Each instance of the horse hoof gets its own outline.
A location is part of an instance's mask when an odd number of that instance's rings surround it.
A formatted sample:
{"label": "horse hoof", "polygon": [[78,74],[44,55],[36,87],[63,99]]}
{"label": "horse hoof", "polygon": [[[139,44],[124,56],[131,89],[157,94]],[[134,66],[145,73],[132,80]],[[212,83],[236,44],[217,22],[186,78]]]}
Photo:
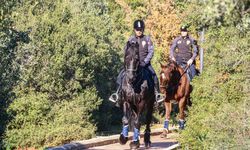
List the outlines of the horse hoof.
{"label": "horse hoof", "polygon": [[139,140],[137,141],[132,141],[130,144],[130,149],[132,150],[136,150],[140,147],[140,143]]}
{"label": "horse hoof", "polygon": [[185,121],[183,120],[179,120],[179,128],[180,130],[184,130],[185,126]]}
{"label": "horse hoof", "polygon": [[162,138],[167,138],[168,131],[165,129],[164,129],[162,134],[159,136]]}
{"label": "horse hoof", "polygon": [[146,149],[150,147],[151,147],[150,135],[150,131],[146,131],[144,134],[144,141],[145,147]]}
{"label": "horse hoof", "polygon": [[127,143],[128,139],[128,137],[125,137],[122,133],[119,138],[119,142],[121,145],[125,145]]}
{"label": "horse hoof", "polygon": [[145,148],[147,149],[151,147],[151,142],[147,142],[146,144],[145,142]]}
{"label": "horse hoof", "polygon": [[167,135],[162,133],[160,136],[162,138],[166,138],[167,136]]}

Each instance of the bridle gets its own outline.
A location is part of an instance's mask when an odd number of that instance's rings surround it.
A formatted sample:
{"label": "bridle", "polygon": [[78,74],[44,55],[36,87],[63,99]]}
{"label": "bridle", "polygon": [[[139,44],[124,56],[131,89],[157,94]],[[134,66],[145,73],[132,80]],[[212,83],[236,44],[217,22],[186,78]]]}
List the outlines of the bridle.
{"label": "bridle", "polygon": [[137,68],[133,69],[128,69],[127,66],[125,71],[127,71],[136,72],[137,70]]}
{"label": "bridle", "polygon": [[[125,75],[126,79],[124,80],[126,80],[126,84],[127,88],[131,89],[129,91],[132,93],[128,93],[131,95],[131,100],[135,105],[136,103],[136,96],[134,88],[136,85],[134,85],[134,79],[133,80],[131,83],[129,82],[127,77],[128,72],[133,72],[133,77],[136,81],[136,75],[134,76],[134,73],[138,74],[137,73],[137,72],[139,68],[138,69],[139,64],[137,62],[136,64],[132,62],[132,66],[131,64],[126,65],[125,63]],[[137,59],[133,57],[132,58],[132,60],[129,60],[132,61],[136,61],[134,60],[133,59],[135,59]],[[137,81],[136,83],[138,83]]]}
{"label": "bridle", "polygon": [[[124,80],[126,80],[126,84],[127,88],[130,88],[131,101],[136,105],[136,103],[138,103],[136,100],[136,98],[135,87],[140,83],[142,79],[141,79],[138,81],[135,80],[136,82],[133,81],[132,83],[128,82],[127,74],[126,76],[125,74],[126,79]],[[135,72],[139,70],[137,70],[138,66],[136,69],[126,69],[126,71],[134,71]],[[141,70],[137,75],[143,72]]]}

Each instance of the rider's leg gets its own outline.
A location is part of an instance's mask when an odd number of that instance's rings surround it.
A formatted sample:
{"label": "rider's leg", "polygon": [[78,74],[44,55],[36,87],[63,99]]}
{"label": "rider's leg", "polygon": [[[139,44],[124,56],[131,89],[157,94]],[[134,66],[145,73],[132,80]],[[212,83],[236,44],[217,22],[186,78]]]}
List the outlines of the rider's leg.
{"label": "rider's leg", "polygon": [[181,67],[183,69],[185,69],[187,64],[186,62],[182,61],[177,61],[177,65]]}
{"label": "rider's leg", "polygon": [[117,83],[118,87],[121,85],[123,77],[124,77],[124,71],[126,70],[122,69],[118,75],[116,83]]}
{"label": "rider's leg", "polygon": [[155,72],[152,66],[150,65],[149,64],[148,68],[153,78],[154,82],[155,90],[159,93],[160,92],[159,87],[159,82]]}
{"label": "rider's leg", "polygon": [[191,73],[190,77],[190,81],[193,79],[196,74],[196,72],[195,65],[193,63],[190,67],[190,75]]}
{"label": "rider's leg", "polygon": [[161,96],[159,86],[159,82],[156,74],[152,66],[150,65],[149,64],[148,68],[151,73],[152,76],[154,81],[154,86],[155,90],[156,100],[158,102],[160,102],[164,100],[164,98],[165,97]]}
{"label": "rider's leg", "polygon": [[119,74],[117,78],[116,84],[117,82],[117,88],[116,92],[111,95],[109,99],[111,101],[115,103],[118,103],[120,99],[120,94],[121,88],[122,80],[124,76],[124,71],[125,73],[124,69],[122,69]]}

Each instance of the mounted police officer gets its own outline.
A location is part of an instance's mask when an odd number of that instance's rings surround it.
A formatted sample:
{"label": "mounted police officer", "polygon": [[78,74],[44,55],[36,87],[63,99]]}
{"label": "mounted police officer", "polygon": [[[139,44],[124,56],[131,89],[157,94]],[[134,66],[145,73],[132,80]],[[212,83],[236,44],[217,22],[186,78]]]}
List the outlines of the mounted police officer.
{"label": "mounted police officer", "polygon": [[197,74],[194,63],[198,53],[197,44],[195,40],[188,34],[188,31],[187,26],[181,26],[180,31],[181,31],[181,35],[175,39],[174,40],[170,49],[170,59],[174,61],[184,69],[187,65],[189,66],[188,71],[187,70],[189,80],[191,81],[196,74]]}
{"label": "mounted police officer", "polygon": [[[145,68],[149,70],[153,78],[154,82],[155,89],[156,101],[159,102],[164,100],[163,96],[160,93],[159,86],[159,82],[155,72],[152,66],[151,65],[151,60],[153,56],[154,52],[154,47],[152,42],[149,36],[144,35],[145,25],[143,21],[141,20],[136,20],[134,23],[134,31],[135,35],[131,36],[128,41],[129,42],[131,43],[136,42],[139,44],[139,50],[140,66]],[[123,77],[124,77],[124,69],[122,69],[118,76],[117,81],[118,87],[117,92],[111,95],[109,99],[111,101],[116,103],[119,101],[120,93],[120,89]],[[128,50],[127,49],[127,47],[125,45],[124,51]]]}

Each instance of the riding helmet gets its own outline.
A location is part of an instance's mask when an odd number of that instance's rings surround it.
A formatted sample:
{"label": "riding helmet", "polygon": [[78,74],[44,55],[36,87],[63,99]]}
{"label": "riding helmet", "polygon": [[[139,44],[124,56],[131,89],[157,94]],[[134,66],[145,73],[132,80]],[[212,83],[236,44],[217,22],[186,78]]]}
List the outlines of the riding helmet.
{"label": "riding helmet", "polygon": [[144,30],[145,29],[145,25],[144,21],[140,20],[136,20],[134,23],[134,29],[139,30]]}
{"label": "riding helmet", "polygon": [[186,25],[182,25],[184,26],[181,26],[180,30],[186,32],[188,31],[188,27]]}

